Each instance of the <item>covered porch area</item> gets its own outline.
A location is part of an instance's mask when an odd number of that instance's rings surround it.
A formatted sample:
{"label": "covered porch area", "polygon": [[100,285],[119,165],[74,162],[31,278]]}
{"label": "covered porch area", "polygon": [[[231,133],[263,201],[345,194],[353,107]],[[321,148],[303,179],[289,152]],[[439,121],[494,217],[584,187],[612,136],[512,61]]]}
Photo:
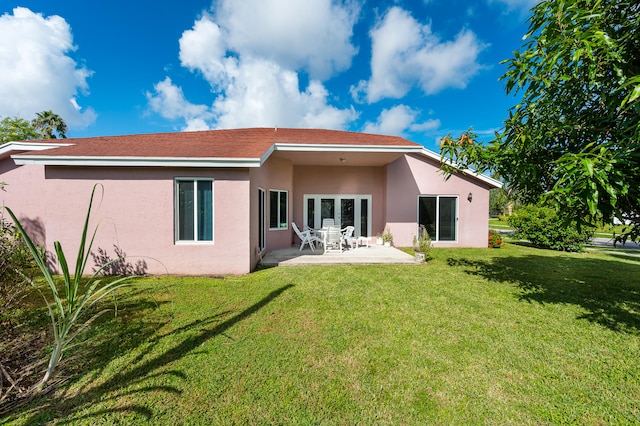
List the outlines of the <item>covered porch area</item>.
{"label": "covered porch area", "polygon": [[289,248],[278,250],[273,250],[267,253],[259,264],[264,267],[283,266],[320,265],[355,264],[418,264],[412,256],[404,252],[393,247],[387,247],[380,245],[372,244],[368,247],[362,246],[342,252],[331,252],[325,253],[321,247],[317,247],[314,252],[307,246],[300,252],[299,245],[295,245]]}

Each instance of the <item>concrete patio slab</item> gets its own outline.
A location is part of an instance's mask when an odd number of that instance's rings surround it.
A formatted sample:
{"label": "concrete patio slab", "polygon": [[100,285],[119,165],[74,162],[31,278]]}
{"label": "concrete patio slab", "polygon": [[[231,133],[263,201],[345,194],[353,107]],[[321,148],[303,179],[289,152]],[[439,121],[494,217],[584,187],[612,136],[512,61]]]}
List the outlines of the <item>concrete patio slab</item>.
{"label": "concrete patio slab", "polygon": [[290,248],[279,250],[274,250],[267,253],[260,263],[264,267],[281,266],[318,265],[347,264],[417,264],[413,256],[392,247],[386,247],[377,245],[363,246],[353,249],[348,249],[341,253],[337,252],[330,252],[325,254],[323,248],[317,248],[313,251],[307,247],[300,251],[298,244]]}

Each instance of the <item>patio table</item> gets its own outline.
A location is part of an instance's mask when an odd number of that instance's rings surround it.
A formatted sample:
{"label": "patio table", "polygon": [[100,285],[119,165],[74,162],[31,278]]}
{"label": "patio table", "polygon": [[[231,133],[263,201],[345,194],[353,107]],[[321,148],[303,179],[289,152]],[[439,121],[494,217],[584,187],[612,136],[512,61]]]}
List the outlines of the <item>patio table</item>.
{"label": "patio table", "polygon": [[361,236],[356,238],[356,247],[364,246],[369,247],[370,241],[370,237],[367,237]]}

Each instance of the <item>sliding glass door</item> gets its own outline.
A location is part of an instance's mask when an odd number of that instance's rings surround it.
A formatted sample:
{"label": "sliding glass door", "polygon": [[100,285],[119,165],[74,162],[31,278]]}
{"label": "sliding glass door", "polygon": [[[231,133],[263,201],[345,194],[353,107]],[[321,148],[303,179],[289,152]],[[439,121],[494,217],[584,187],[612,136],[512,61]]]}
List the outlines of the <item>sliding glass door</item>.
{"label": "sliding glass door", "polygon": [[457,237],[457,202],[458,198],[455,196],[418,196],[418,225],[425,227],[433,241],[456,241]]}

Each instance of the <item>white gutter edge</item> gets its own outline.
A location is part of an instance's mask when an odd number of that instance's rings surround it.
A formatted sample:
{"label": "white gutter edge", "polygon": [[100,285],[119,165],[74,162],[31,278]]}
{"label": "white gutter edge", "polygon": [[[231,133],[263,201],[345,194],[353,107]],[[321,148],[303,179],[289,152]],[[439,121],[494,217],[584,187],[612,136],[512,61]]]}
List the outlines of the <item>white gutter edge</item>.
{"label": "white gutter edge", "polygon": [[183,157],[179,158],[163,157],[105,157],[61,156],[13,155],[12,158],[17,165],[36,164],[58,166],[71,166],[136,167],[220,167],[260,167],[260,160],[252,158],[197,158]]}
{"label": "white gutter edge", "polygon": [[44,150],[73,145],[68,143],[40,142],[29,142],[11,141],[0,145],[0,155],[10,152],[15,151],[39,151]]}
{"label": "white gutter edge", "polygon": [[369,152],[376,153],[387,152],[391,153],[398,152],[404,153],[417,152],[425,148],[421,146],[391,145],[355,145],[333,144],[302,144],[276,143],[273,146],[273,150],[280,151],[326,152],[333,152],[337,151],[344,152]]}

